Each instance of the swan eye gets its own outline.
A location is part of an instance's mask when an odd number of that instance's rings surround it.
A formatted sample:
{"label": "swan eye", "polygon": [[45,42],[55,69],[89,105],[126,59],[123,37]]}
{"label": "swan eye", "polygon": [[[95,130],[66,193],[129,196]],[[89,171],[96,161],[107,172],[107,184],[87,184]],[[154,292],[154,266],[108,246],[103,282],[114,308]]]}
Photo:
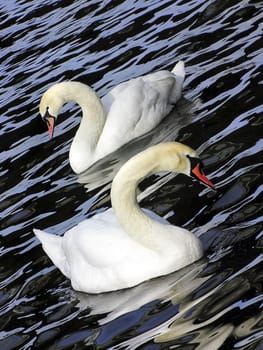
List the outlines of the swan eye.
{"label": "swan eye", "polygon": [[48,132],[51,139],[53,136],[54,130],[56,118],[50,114],[48,110],[49,110],[49,108],[47,105],[46,110],[46,111],[43,117],[42,116],[42,120],[46,123],[48,128]]}
{"label": "swan eye", "polygon": [[200,158],[195,157],[187,156],[188,157],[190,161],[191,173],[192,173],[194,169],[198,169],[198,172],[203,175],[204,175],[204,165]]}
{"label": "swan eye", "polygon": [[45,112],[42,117],[42,119],[45,123],[47,121],[45,120],[49,117],[50,117],[49,111],[49,107],[47,105]]}
{"label": "swan eye", "polygon": [[203,164],[201,160],[200,159],[200,158],[189,156],[191,155],[186,155],[186,156],[189,160],[190,162],[191,170],[197,166],[199,164],[203,170]]}

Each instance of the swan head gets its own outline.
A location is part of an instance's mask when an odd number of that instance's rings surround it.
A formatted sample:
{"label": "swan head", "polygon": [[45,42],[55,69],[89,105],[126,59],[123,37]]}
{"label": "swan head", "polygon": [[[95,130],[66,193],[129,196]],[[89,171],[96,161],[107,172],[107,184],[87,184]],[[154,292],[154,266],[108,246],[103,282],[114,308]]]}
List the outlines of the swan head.
{"label": "swan head", "polygon": [[165,169],[169,171],[182,173],[188,176],[193,177],[211,188],[215,190],[215,187],[211,181],[207,178],[204,172],[204,167],[202,161],[195,150],[188,146],[177,142],[168,143],[160,144],[160,148],[157,148],[157,152],[156,156],[158,164],[156,169],[159,171]]}
{"label": "swan head", "polygon": [[57,119],[59,113],[62,107],[66,102],[66,101],[63,95],[63,83],[59,83],[50,87],[43,95],[40,102],[39,108],[39,112],[44,122],[46,122],[46,123],[48,127],[48,131],[50,138],[52,138],[54,131],[55,123]]}

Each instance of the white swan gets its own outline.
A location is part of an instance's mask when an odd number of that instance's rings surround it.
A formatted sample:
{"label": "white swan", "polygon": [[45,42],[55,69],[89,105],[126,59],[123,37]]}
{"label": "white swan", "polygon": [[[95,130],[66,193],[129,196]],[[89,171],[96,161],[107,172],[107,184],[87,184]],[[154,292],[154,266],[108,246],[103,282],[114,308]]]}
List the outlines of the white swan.
{"label": "white swan", "polygon": [[201,242],[190,232],[185,229],[172,225],[151,211],[141,210],[136,199],[136,191],[139,181],[148,175],[162,171],[173,171],[194,176],[207,185],[213,188],[213,185],[203,173],[202,164],[195,151],[183,144],[172,142],[157,145],[149,148],[133,157],[123,165],[113,180],[111,192],[112,208],[83,221],[65,233],[63,237],[53,235],[34,229],[35,235],[39,238],[46,253],[63,274],[71,280],[72,286],[75,290],[93,293],[106,292],[134,286],[146,280],[159,276],[164,275],[181,268],[201,258],[203,253]]}
{"label": "white swan", "polygon": [[140,77],[131,80],[120,84],[114,88],[100,100],[94,91],[88,86],[79,82],[70,81],[59,83],[50,87],[43,95],[40,102],[39,110],[43,120],[47,122],[50,137],[53,136],[55,122],[62,106],[66,103],[70,101],[76,102],[82,109],[82,118],[81,123],[72,143],[69,157],[71,166],[74,172],[80,173],[87,169],[90,165],[137,137],[142,135],[155,127],[163,118],[169,114],[175,104],[181,96],[185,74],[183,61],[179,61],[172,71],[160,71]]}

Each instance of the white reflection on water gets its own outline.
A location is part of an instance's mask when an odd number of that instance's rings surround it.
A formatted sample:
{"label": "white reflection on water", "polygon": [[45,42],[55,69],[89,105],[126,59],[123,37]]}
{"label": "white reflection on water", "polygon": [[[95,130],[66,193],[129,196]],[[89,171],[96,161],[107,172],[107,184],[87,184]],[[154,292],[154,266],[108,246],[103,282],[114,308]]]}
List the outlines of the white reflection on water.
{"label": "white reflection on water", "polygon": [[[192,348],[215,350],[213,348],[252,350],[262,348],[262,260],[258,257],[262,252],[262,61],[262,1],[185,0],[113,1],[21,1],[2,1],[0,14],[1,24],[1,131],[0,155],[1,163],[1,214],[0,315],[1,319],[0,348],[30,350],[38,347],[44,349],[82,349],[87,347],[103,349]],[[184,180],[177,186],[177,179],[161,175],[149,180],[140,196],[144,207],[154,210],[174,223],[185,226],[201,237],[207,252],[208,260],[200,270],[196,264],[183,271],[185,275],[174,274],[113,295],[79,297],[72,292],[69,283],[52,265],[33,236],[32,227],[49,228],[51,232],[64,232],[82,220],[109,206],[108,195],[112,178],[126,158],[153,143],[175,139],[198,149],[218,190],[215,195],[198,186],[187,186]],[[78,108],[67,105],[58,123],[54,139],[50,141],[37,111],[40,97],[47,87],[58,81],[70,79],[79,80],[91,86],[102,96],[112,87],[125,80],[160,69],[170,69],[179,58],[186,62],[185,98],[196,101],[194,114],[181,109],[181,115],[170,116],[158,128],[97,164],[76,183],[77,177],[71,172],[68,162],[68,149],[79,122]]]}
{"label": "white reflection on water", "polygon": [[208,276],[202,278],[196,277],[203,269],[206,263],[200,261],[178,272],[162,277],[148,281],[133,288],[115,292],[96,295],[92,295],[76,292],[72,292],[72,297],[78,299],[78,306],[82,309],[91,308],[90,314],[108,314],[103,318],[98,321],[102,325],[111,321],[127,313],[138,309],[142,306],[155,300],[160,300],[163,302],[171,301],[175,304],[178,303],[210,277]]}

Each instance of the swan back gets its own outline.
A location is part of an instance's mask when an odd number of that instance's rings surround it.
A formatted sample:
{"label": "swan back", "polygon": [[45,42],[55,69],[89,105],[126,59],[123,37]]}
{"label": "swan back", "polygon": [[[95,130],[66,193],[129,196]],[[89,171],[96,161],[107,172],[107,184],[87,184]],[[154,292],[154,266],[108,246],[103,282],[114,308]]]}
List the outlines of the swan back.
{"label": "swan back", "polygon": [[163,70],[132,79],[126,82],[120,84],[111,90],[107,95],[102,98],[102,102],[107,113],[107,119],[97,145],[94,159],[98,160],[104,155],[115,150],[125,143],[148,132],[157,126],[171,111],[174,107],[175,103],[181,98],[185,73],[184,70],[184,65],[181,60],[174,68],[172,72]]}

